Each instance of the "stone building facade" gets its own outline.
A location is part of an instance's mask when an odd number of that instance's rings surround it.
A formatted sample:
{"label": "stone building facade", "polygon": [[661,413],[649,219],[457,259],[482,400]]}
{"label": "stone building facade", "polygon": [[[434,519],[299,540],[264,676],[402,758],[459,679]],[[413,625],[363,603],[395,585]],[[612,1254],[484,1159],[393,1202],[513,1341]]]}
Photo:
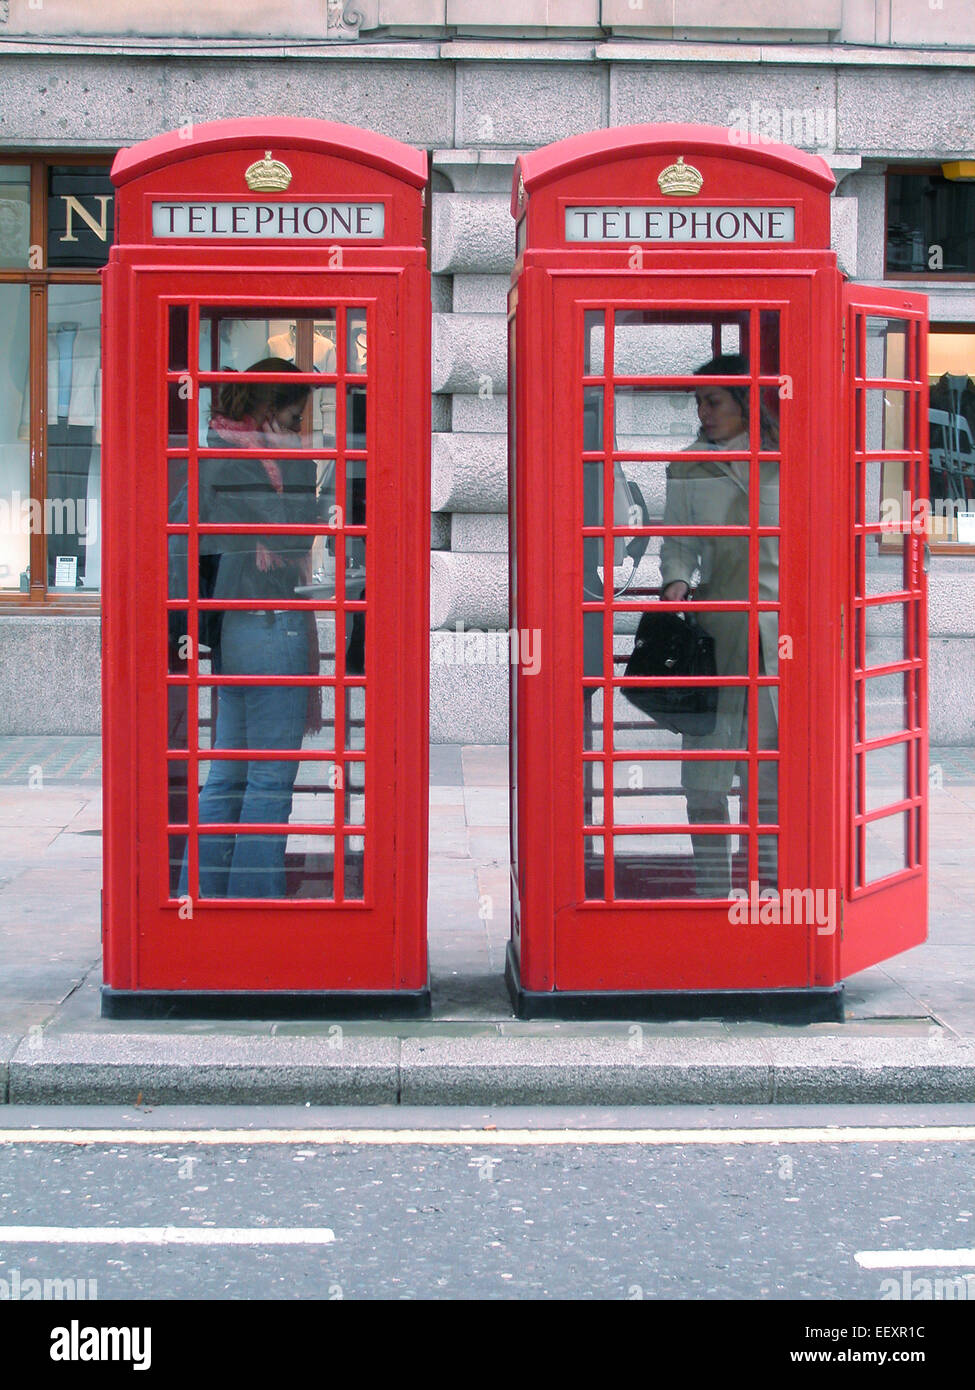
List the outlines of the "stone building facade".
{"label": "stone building facade", "polygon": [[[455,628],[507,628],[506,409],[505,297],[515,252],[509,204],[512,170],[518,152],[589,129],[642,122],[700,122],[737,128],[745,138],[782,140],[821,153],[836,174],[832,236],[844,271],[873,286],[888,283],[888,176],[891,170],[931,171],[975,159],[975,9],[952,0],[511,0],[211,0],[205,7],[182,0],[103,0],[94,8],[58,0],[10,0],[0,5],[0,167],[37,155],[109,158],[117,149],[165,130],[234,116],[314,116],[369,127],[431,152],[430,262],[433,278],[431,601],[433,741],[502,742],[507,734],[507,667],[459,662]],[[67,603],[0,591],[0,733],[91,732],[98,728],[99,611],[95,593]],[[934,742],[975,742],[975,545],[936,545],[930,574],[931,704]],[[958,274],[925,267],[889,280],[930,294],[931,316],[975,369],[975,271]]]}

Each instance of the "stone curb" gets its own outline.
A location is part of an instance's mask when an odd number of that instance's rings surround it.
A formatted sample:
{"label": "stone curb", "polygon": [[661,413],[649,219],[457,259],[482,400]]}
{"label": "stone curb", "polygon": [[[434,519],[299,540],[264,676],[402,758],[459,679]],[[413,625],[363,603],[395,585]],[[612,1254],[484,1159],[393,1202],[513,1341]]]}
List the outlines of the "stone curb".
{"label": "stone curb", "polygon": [[10,1104],[238,1104],[571,1105],[964,1103],[975,1101],[975,1042],[934,1038],[751,1037],[736,1039],[596,1036],[546,1037],[492,1035],[435,1037],[362,1036],[346,1033],[337,1046],[332,1038],[179,1036],[67,1033],[20,1041],[9,1060],[6,1098]]}

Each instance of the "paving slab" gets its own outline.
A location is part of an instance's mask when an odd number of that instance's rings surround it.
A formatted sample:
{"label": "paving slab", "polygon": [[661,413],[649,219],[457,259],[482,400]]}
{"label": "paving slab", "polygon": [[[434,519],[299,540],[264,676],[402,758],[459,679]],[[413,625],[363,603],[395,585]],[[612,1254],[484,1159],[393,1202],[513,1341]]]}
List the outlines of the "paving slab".
{"label": "paving slab", "polygon": [[[938,749],[945,785],[934,800],[937,816],[931,838],[931,931],[929,942],[846,981],[846,1021],[802,1027],[708,1020],[659,1023],[526,1021],[515,1020],[502,978],[508,930],[507,750],[499,747],[431,749],[430,951],[433,1018],[408,1022],[122,1021],[100,1018],[100,794],[96,740],[0,740],[0,859],[0,1097],[19,1103],[132,1103],[141,1092],[145,1103],[444,1104],[652,1104],[965,1103],[975,1100],[975,828],[975,751]],[[42,768],[44,788],[28,787],[28,767]],[[69,778],[70,768],[85,768],[83,780]]]}

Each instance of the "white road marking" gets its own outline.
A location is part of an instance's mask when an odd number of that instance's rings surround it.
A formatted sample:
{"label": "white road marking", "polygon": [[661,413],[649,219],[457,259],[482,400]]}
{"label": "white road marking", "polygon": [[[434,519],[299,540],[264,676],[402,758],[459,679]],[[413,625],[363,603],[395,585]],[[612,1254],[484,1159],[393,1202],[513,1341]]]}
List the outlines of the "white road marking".
{"label": "white road marking", "polygon": [[141,1145],[236,1145],[253,1147],[266,1145],[331,1146],[503,1146],[685,1146],[874,1143],[942,1143],[975,1142],[975,1126],[940,1126],[729,1129],[560,1129],[556,1130],[530,1129],[174,1129],[0,1129],[0,1144]]}
{"label": "white road marking", "polygon": [[855,1261],[865,1269],[975,1267],[975,1249],[939,1250],[928,1249],[924,1250],[885,1250],[856,1252]]}
{"label": "white road marking", "polygon": [[179,1245],[315,1245],[335,1242],[334,1232],[328,1228],[263,1228],[129,1227],[77,1227],[11,1226],[0,1228],[0,1246],[9,1243],[24,1243],[100,1245],[131,1244],[146,1246]]}

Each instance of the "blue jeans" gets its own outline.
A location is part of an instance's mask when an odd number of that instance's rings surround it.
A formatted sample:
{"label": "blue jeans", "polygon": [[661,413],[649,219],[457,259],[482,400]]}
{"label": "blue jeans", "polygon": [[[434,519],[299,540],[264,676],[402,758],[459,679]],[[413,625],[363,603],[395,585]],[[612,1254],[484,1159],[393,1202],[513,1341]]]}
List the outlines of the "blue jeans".
{"label": "blue jeans", "polygon": [[[288,823],[298,760],[214,760],[199,798],[199,823]],[[305,723],[308,691],[305,686],[220,686],[214,742],[214,749],[300,749]],[[200,896],[206,898],[278,898],[286,893],[285,859],[286,831],[277,834],[199,835]],[[221,674],[308,675],[308,644],[305,613],[294,610],[276,613],[231,611],[224,615],[221,637]],[[178,893],[187,893],[188,870],[185,858]]]}

